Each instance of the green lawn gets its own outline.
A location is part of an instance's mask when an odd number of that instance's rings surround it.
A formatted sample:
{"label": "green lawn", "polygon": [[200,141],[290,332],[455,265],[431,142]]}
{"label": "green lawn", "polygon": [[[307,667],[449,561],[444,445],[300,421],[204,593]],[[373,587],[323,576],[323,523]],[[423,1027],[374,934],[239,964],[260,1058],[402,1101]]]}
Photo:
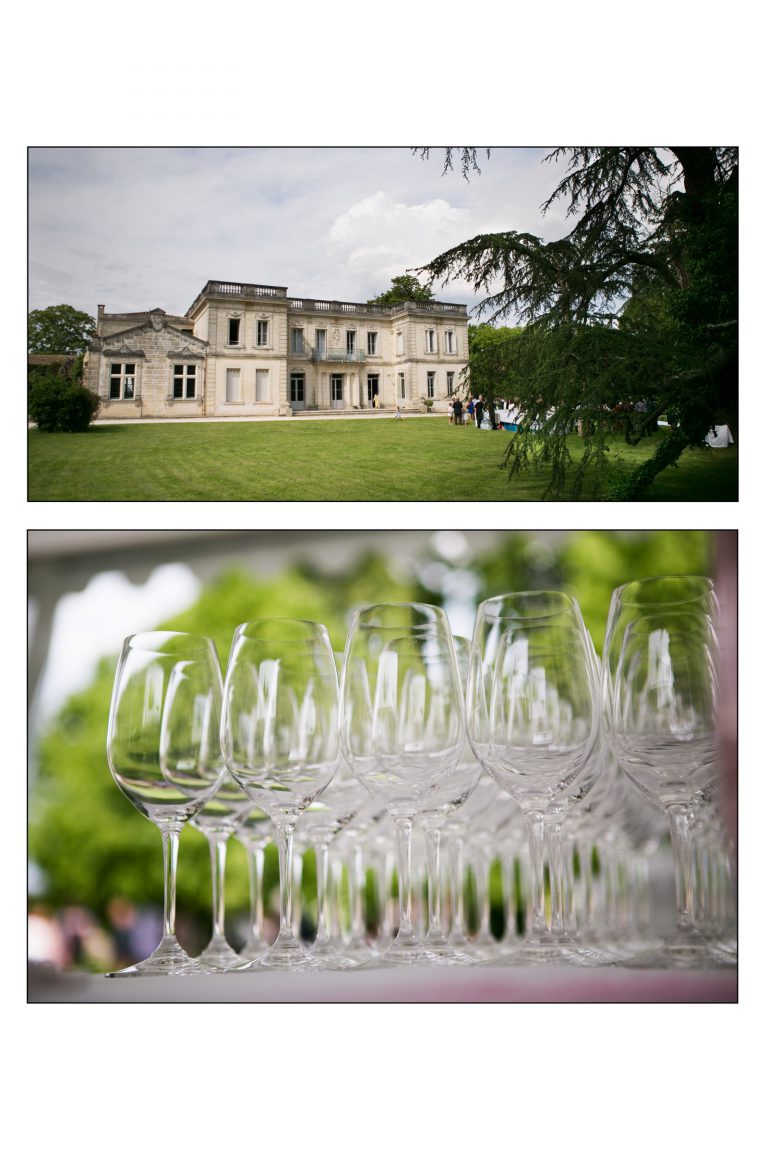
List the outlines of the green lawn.
{"label": "green lawn", "polygon": [[[498,467],[510,432],[486,433],[471,427],[453,427],[444,416],[417,419],[289,420],[282,422],[115,425],[96,425],[83,434],[28,433],[29,501],[536,501],[542,499],[548,482],[545,473],[530,472],[512,479]],[[655,484],[651,499],[666,501],[736,501],[738,454],[736,446],[724,450],[686,451],[678,467],[665,471]],[[615,480],[653,452],[656,437],[633,449],[617,438],[611,449],[611,471]],[[574,436],[569,446],[574,457],[580,452],[580,438]],[[587,488],[584,500],[599,499]]]}

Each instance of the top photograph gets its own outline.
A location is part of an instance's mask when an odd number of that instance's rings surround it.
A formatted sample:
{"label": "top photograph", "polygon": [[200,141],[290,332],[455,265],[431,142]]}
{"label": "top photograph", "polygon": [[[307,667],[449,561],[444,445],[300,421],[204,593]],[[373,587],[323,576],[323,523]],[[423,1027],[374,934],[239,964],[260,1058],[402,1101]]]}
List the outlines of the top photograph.
{"label": "top photograph", "polygon": [[282,148],[66,147],[28,148],[28,502],[734,502],[738,500],[738,149],[734,147],[286,147]]}

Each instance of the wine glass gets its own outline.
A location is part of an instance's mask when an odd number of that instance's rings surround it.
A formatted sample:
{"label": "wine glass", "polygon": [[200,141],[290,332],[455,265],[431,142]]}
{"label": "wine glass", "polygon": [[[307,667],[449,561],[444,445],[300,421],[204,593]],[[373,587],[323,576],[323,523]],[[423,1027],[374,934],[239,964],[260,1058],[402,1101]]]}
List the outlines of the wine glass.
{"label": "wine glass", "polygon": [[[476,958],[467,950],[458,949],[450,943],[442,925],[440,893],[442,880],[440,851],[442,830],[450,816],[462,808],[475,790],[483,770],[465,737],[463,753],[458,763],[449,771],[445,773],[429,793],[420,817],[426,849],[427,889],[427,929],[423,944],[444,963],[465,964],[475,962]],[[464,688],[469,664],[469,643],[464,637],[454,636],[454,645]]]}
{"label": "wine glass", "polygon": [[236,628],[227,668],[222,721],[222,745],[227,765],[252,802],[269,815],[273,823],[278,850],[280,878],[280,923],[277,937],[266,953],[236,970],[245,972],[260,967],[293,970],[315,964],[293,932],[292,917],[293,832],[300,815],[331,781],[336,770],[338,755],[338,680],[328,633],[324,626],[313,621],[274,618],[254,620]]}
{"label": "wine glass", "polygon": [[[576,600],[560,591],[511,593],[484,601],[478,608],[473,637],[467,698],[467,720],[470,742],[486,770],[521,806],[527,822],[531,888],[531,924],[526,941],[504,958],[504,963],[581,962],[584,957],[562,924],[562,823],[568,792],[585,772],[600,729],[600,699],[597,661]],[[552,893],[552,925],[548,924],[545,913],[544,881],[545,848],[549,858]]]}
{"label": "wine glass", "polygon": [[199,973],[205,970],[182,949],[175,936],[176,875],[180,830],[216,793],[227,773],[219,742],[222,689],[221,671],[213,641],[206,637],[187,633],[156,631],[129,636],[124,642],[114,681],[107,735],[107,754],[110,771],[121,792],[162,832],[164,867],[163,939],[149,958],[109,976],[137,976]]}
{"label": "wine glass", "polygon": [[252,807],[251,802],[241,786],[227,771],[218,790],[191,819],[190,823],[204,835],[208,843],[211,863],[212,917],[212,934],[209,943],[197,959],[200,964],[211,971],[220,972],[242,962],[242,958],[227,941],[225,931],[225,878],[228,841],[246,819]]}
{"label": "wine glass", "polygon": [[692,826],[698,812],[712,801],[720,780],[718,705],[717,644],[713,623],[707,614],[695,611],[643,615],[625,627],[616,669],[608,716],[615,751],[625,775],[644,796],[663,808],[667,815],[676,871],[676,933],[657,950],[641,954],[628,963],[638,966],[697,967],[729,963],[733,960],[716,947],[695,922]]}
{"label": "wine glass", "polygon": [[398,848],[399,927],[395,938],[379,959],[386,964],[433,962],[434,957],[418,938],[412,922],[411,858],[413,821],[426,809],[431,791],[462,759],[464,742],[464,717],[460,674],[447,616],[442,609],[425,603],[381,604],[357,610],[351,620],[344,657],[341,694],[341,747],[346,762],[372,795],[383,801],[394,821]]}
{"label": "wine glass", "polygon": [[718,605],[713,580],[696,575],[672,575],[630,581],[614,589],[611,595],[602,654],[602,666],[604,697],[607,703],[611,699],[613,684],[626,626],[650,613],[658,615],[661,611],[670,618],[680,612],[701,614],[711,620],[717,619]]}

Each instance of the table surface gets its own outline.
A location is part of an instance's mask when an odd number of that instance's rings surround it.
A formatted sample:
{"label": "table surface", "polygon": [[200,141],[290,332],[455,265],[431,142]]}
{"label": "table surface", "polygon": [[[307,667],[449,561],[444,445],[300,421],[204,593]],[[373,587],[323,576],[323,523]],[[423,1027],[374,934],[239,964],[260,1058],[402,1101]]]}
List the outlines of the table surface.
{"label": "table surface", "polygon": [[58,1003],[500,1003],[738,1003],[738,981],[736,968],[691,971],[619,968],[579,968],[567,966],[518,967],[498,965],[461,968],[361,969],[337,972],[258,972],[167,977],[109,978],[98,975],[59,972],[47,965],[33,965],[28,968],[27,1000],[29,1004]]}

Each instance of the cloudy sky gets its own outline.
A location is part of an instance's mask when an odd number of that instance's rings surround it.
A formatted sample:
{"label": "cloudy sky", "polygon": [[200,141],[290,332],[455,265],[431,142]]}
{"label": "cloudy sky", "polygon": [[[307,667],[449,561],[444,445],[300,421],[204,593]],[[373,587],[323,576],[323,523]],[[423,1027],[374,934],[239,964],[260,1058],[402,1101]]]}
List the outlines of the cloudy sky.
{"label": "cloudy sky", "polygon": [[[551,238],[565,232],[564,203],[542,217],[541,206],[556,184],[556,167],[543,162],[548,148],[496,148],[479,154],[481,172],[466,180],[458,168],[443,175],[443,150],[436,149],[424,160],[407,148],[171,148],[157,147],[73,148],[31,148],[29,152],[29,310],[65,303],[95,316],[98,303],[110,311],[138,311],[157,307],[183,315],[209,278],[285,286],[289,295],[363,302],[387,288],[393,277],[426,262],[448,248],[479,233],[515,229]],[[466,285],[458,281],[433,289],[440,299],[471,305],[478,302]]]}

